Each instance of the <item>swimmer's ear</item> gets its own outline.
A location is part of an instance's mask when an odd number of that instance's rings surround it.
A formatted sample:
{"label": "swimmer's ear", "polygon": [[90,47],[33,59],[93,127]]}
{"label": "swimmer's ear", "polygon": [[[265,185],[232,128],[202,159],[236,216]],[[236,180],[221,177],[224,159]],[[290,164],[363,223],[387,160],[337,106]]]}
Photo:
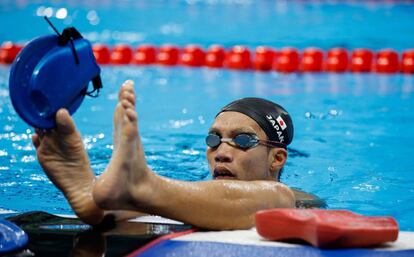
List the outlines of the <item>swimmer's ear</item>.
{"label": "swimmer's ear", "polygon": [[281,148],[273,148],[272,150],[271,148],[271,153],[269,157],[271,158],[270,168],[271,172],[278,172],[282,169],[286,162],[287,158],[287,152],[285,149]]}

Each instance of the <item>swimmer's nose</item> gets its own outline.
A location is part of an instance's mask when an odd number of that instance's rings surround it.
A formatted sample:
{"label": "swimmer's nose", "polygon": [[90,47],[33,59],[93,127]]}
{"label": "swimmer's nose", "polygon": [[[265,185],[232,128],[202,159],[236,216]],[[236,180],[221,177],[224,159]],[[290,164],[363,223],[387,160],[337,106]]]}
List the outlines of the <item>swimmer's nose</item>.
{"label": "swimmer's nose", "polygon": [[231,162],[233,158],[232,157],[232,153],[233,147],[226,143],[222,143],[217,147],[216,151],[215,160],[217,162]]}

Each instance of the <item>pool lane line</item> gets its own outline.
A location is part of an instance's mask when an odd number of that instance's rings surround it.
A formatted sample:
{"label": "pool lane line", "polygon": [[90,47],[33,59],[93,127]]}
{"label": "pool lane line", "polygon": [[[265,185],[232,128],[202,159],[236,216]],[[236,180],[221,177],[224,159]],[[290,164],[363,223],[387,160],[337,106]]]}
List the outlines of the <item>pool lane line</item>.
{"label": "pool lane line", "polygon": [[[350,50],[343,48],[332,48],[325,51],[316,47],[307,47],[302,50],[292,47],[275,48],[268,46],[259,46],[252,50],[245,46],[237,45],[226,48],[217,44],[213,44],[206,50],[195,44],[189,44],[182,47],[171,44],[166,44],[159,46],[144,44],[136,46],[125,44],[116,44],[111,47],[105,44],[95,43],[93,47],[93,52],[98,63],[102,65],[134,65],[138,66],[153,65],[199,67],[209,67],[207,68],[268,72],[272,71],[285,73],[306,72],[316,73],[320,72],[339,73],[347,72],[364,73],[374,72],[385,74],[403,73],[414,74],[414,49],[407,49],[400,52],[389,48],[376,51],[364,48],[358,48]],[[11,64],[24,45],[5,40],[0,47],[0,64]]]}

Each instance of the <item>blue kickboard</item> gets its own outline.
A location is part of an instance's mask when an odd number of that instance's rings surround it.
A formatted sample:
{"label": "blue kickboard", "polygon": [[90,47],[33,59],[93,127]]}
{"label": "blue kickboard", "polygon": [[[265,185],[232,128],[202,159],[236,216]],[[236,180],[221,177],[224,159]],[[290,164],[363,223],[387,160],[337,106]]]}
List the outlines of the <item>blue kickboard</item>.
{"label": "blue kickboard", "polygon": [[410,257],[414,256],[414,250],[383,250],[361,249],[337,249],[333,250],[325,249],[321,249],[309,246],[289,247],[275,247],[252,245],[231,244],[227,243],[192,241],[168,240],[164,240],[143,251],[129,256],[144,257],[161,257],[170,256],[191,257],[195,256],[204,257],[219,257],[223,256],[230,257],[249,257],[253,256],[268,257],[284,257],[295,256],[318,257],[328,257],[332,256],[339,257],[351,257],[355,256],[370,257]]}

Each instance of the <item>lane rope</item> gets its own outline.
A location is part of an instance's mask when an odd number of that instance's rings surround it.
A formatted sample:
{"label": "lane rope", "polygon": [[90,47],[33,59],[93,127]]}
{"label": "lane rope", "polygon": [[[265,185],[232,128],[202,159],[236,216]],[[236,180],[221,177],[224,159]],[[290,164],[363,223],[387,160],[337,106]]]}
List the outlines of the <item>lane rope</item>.
{"label": "lane rope", "polygon": [[[182,47],[170,44],[158,46],[147,44],[133,46],[126,44],[117,44],[112,47],[104,44],[93,44],[93,52],[98,63],[102,65],[154,65],[223,68],[238,70],[249,70],[267,72],[272,71],[285,73],[304,72],[328,72],[332,73],[353,72],[372,72],[389,74],[398,73],[414,73],[414,48],[401,51],[400,53],[390,48],[375,51],[363,48],[348,50],[344,48],[332,48],[325,51],[315,47],[309,47],[302,50],[292,47],[274,48],[266,46],[260,46],[252,50],[247,47],[239,45],[228,48],[218,45],[211,45],[207,50],[193,43]],[[0,51],[0,64],[11,64],[24,45],[8,41],[1,44]]]}

